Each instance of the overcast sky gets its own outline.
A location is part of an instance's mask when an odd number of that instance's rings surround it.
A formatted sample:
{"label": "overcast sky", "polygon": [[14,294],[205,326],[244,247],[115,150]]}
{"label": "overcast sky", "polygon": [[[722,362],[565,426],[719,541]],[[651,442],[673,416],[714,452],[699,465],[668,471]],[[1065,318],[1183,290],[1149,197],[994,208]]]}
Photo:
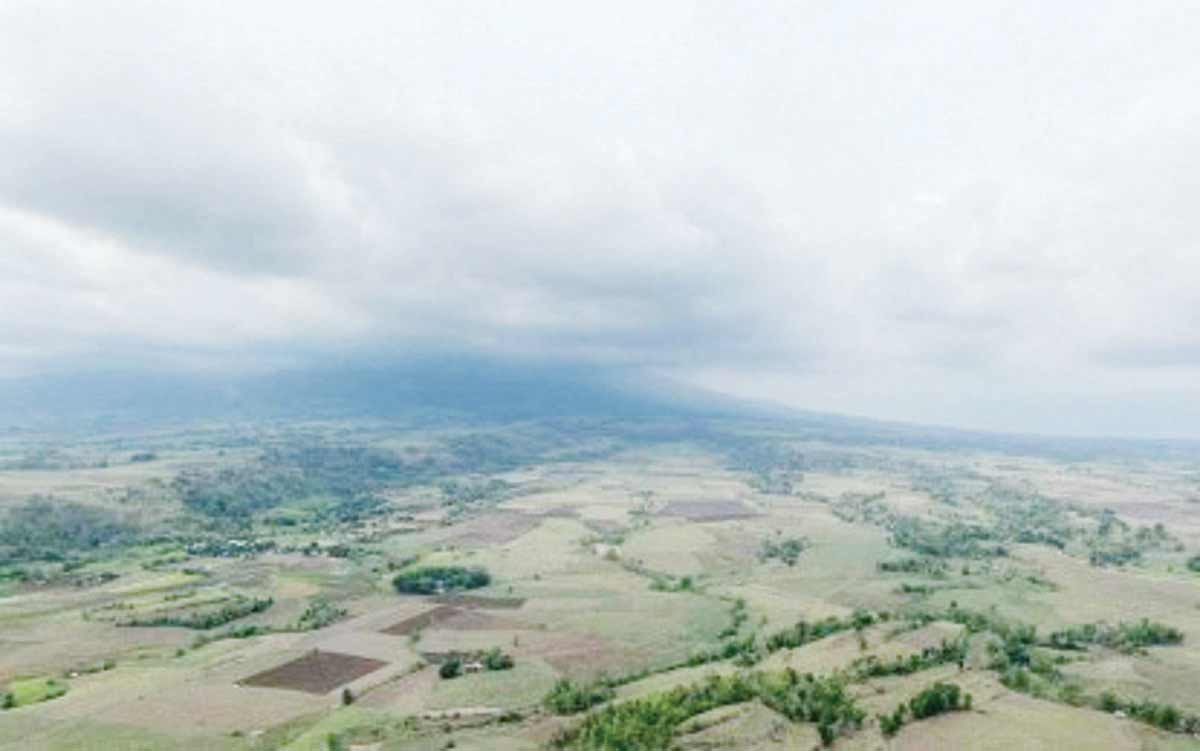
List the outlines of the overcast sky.
{"label": "overcast sky", "polygon": [[556,2],[255,3],[7,0],[0,4],[0,375],[95,369],[263,369],[300,367],[331,358],[403,357],[429,349],[561,359],[658,375],[812,409],[983,428],[1047,432],[1200,436],[1200,10],[1194,2]]}

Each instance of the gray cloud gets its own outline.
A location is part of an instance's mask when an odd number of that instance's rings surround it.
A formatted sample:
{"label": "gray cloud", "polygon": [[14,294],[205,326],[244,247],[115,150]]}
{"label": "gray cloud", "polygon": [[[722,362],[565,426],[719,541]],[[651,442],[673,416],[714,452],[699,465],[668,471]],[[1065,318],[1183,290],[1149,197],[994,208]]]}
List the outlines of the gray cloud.
{"label": "gray cloud", "polygon": [[[1200,292],[1200,224],[1193,206],[1200,170],[1200,65],[1193,52],[1200,14],[1169,3],[1021,3],[989,8],[939,1],[885,10],[853,3],[827,7],[670,2],[638,5],[347,3],[335,8],[254,2],[234,10],[179,3],[73,3],[17,0],[0,15],[0,374],[97,366],[114,357],[143,366],[283,368],[321,357],[437,348],[549,357],[639,369],[814,408],[1011,429],[1127,432],[1138,409],[1137,431],[1180,433],[1174,404],[1197,401]],[[1120,420],[1096,406],[1120,400]]]}

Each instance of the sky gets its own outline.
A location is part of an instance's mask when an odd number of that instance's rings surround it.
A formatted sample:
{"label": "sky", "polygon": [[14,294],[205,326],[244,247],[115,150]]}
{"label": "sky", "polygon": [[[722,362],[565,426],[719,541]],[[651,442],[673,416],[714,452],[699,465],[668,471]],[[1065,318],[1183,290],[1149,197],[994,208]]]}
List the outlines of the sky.
{"label": "sky", "polygon": [[994,430],[1048,433],[1200,437],[1200,11],[1194,2],[653,2],[245,2],[5,0],[0,6],[0,377],[111,370],[242,372],[447,352],[566,363],[658,378],[813,410]]}

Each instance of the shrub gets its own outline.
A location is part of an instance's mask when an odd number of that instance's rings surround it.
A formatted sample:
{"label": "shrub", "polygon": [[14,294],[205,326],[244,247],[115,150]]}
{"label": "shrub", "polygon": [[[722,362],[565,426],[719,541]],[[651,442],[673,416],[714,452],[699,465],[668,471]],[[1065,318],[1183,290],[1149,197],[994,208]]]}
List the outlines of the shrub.
{"label": "shrub", "polygon": [[439,669],[439,674],[442,679],[451,679],[459,677],[463,671],[463,665],[462,660],[458,657],[451,657],[442,663]]}
{"label": "shrub", "polygon": [[543,700],[543,704],[552,712],[559,715],[568,715],[584,711],[611,699],[616,695],[613,687],[604,682],[600,682],[588,685],[579,685],[574,683],[569,679],[564,678],[559,680]]}
{"label": "shrub", "polygon": [[482,661],[485,668],[490,671],[513,669],[514,663],[513,657],[503,652],[498,648],[493,648],[484,655]]}

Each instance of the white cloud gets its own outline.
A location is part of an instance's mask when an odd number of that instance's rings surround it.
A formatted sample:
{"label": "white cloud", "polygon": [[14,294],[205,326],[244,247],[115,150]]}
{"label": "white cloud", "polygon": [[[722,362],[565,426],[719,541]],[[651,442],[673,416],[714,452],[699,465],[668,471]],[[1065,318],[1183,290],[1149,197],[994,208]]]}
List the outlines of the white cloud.
{"label": "white cloud", "polygon": [[1200,220],[1192,206],[1200,173],[1198,14],[1167,3],[1021,3],[991,8],[941,1],[898,7],[715,4],[403,3],[284,4],[6,2],[0,25],[0,373],[80,366],[107,352],[150,366],[164,359],[214,367],[292,365],[323,354],[438,347],[551,356],[659,370],[753,395],[766,393],[814,408],[1010,428],[1055,429],[1058,403],[1078,430],[1127,431],[1128,419],[1106,420],[1096,406],[1119,400],[1126,413],[1145,407],[1139,430],[1177,432],[1172,405],[1199,401]]}

